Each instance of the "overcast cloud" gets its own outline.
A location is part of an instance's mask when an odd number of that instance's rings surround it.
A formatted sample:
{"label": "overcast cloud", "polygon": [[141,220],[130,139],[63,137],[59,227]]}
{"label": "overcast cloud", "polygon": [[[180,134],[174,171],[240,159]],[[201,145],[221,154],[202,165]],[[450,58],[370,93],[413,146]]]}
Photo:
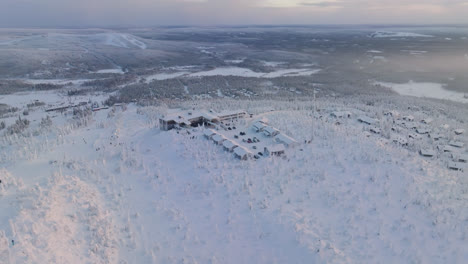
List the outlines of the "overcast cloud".
{"label": "overcast cloud", "polygon": [[369,24],[407,23],[424,24],[447,23],[463,24],[468,23],[468,0],[416,0],[412,1],[400,0],[0,0],[0,27],[25,27],[36,26],[40,27],[105,26],[128,25],[140,26],[161,25],[205,25],[250,24]]}

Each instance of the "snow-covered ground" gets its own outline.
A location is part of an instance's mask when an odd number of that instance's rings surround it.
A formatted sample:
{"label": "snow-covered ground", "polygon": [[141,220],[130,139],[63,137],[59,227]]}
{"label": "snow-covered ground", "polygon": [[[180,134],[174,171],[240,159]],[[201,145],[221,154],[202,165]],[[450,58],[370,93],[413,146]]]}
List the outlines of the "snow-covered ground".
{"label": "snow-covered ground", "polygon": [[154,80],[164,80],[185,77],[198,77],[221,76],[234,76],[256,78],[272,78],[285,77],[304,76],[308,76],[316,74],[322,70],[318,69],[312,69],[308,68],[300,69],[278,69],[274,71],[266,73],[264,72],[257,72],[250,70],[252,69],[237,67],[220,67],[212,70],[193,72],[184,71],[180,71],[169,73],[158,73],[151,75],[145,77],[145,81],[149,83]]}
{"label": "snow-covered ground", "polygon": [[[53,125],[41,128],[34,122],[24,136],[1,135],[0,143],[0,263],[464,263],[468,257],[468,207],[468,178],[466,172],[449,171],[441,160],[421,157],[410,148],[403,148],[382,136],[365,134],[366,126],[357,122],[354,115],[366,114],[378,119],[381,106],[345,105],[335,100],[321,101],[316,105],[308,102],[241,101],[222,99],[181,103],[184,108],[202,107],[219,111],[242,108],[253,114],[253,119],[262,119],[300,141],[300,146],[287,149],[285,158],[267,157],[256,160],[240,161],[203,137],[201,128],[163,132],[158,127],[158,117],[168,112],[167,107],[140,107],[133,104],[107,109],[76,119],[70,114],[51,113]],[[332,109],[351,111],[354,117],[337,120],[328,116]],[[429,126],[438,128],[440,122],[449,122],[453,128],[465,124],[439,115]],[[48,114],[39,108],[29,114],[37,119]],[[458,140],[467,141],[463,134]]]}
{"label": "snow-covered ground", "polygon": [[430,98],[441,99],[447,100],[464,103],[468,103],[468,99],[464,93],[452,91],[445,89],[443,84],[435,83],[421,83],[410,81],[411,82],[401,84],[384,82],[376,82],[376,84],[393,89],[396,92],[402,95]]}

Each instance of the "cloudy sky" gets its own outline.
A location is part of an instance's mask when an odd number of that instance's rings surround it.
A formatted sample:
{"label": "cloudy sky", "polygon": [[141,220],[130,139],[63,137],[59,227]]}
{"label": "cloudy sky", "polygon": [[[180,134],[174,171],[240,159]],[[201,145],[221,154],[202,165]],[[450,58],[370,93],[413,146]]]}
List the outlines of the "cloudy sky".
{"label": "cloudy sky", "polygon": [[27,27],[31,26],[46,27],[93,26],[133,25],[137,26],[164,25],[208,25],[249,24],[387,24],[391,23],[408,24],[434,24],[438,23],[461,24],[468,24],[468,0],[0,0],[0,27]]}

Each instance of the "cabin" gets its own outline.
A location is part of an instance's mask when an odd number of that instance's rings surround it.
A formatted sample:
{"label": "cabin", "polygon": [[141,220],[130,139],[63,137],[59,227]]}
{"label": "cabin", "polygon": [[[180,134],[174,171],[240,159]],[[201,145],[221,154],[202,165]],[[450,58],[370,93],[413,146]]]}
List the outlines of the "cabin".
{"label": "cabin", "polygon": [[234,156],[239,159],[242,160],[246,160],[253,156],[253,155],[249,150],[244,147],[240,146],[237,146],[239,147],[234,148]]}
{"label": "cabin", "polygon": [[445,146],[438,146],[439,150],[443,151],[444,152],[458,152],[459,150],[460,149],[447,145]]}
{"label": "cabin", "polygon": [[336,112],[332,112],[330,115],[335,118],[351,118],[352,115],[351,112],[347,111],[334,111]]}
{"label": "cabin", "polygon": [[277,143],[280,143],[286,146],[287,147],[293,147],[299,145],[299,143],[294,139],[284,134],[279,134],[274,137],[274,141]]}
{"label": "cabin", "polygon": [[419,152],[421,156],[428,157],[432,157],[436,155],[435,151],[430,149],[421,149]]}
{"label": "cabin", "polygon": [[231,152],[236,148],[239,146],[232,141],[230,140],[226,140],[222,143],[224,150]]}
{"label": "cabin", "polygon": [[453,161],[457,162],[461,162],[466,163],[468,162],[468,154],[452,154],[452,157]]}
{"label": "cabin", "polygon": [[373,125],[379,122],[377,121],[379,120],[376,120],[372,118],[365,116],[359,116],[358,119],[359,122],[369,125]]}
{"label": "cabin", "polygon": [[458,148],[462,148],[464,147],[464,143],[459,141],[455,141],[453,140],[448,143],[449,145],[450,146]]}
{"label": "cabin", "polygon": [[263,129],[263,134],[268,137],[273,137],[281,133],[280,132],[280,131],[273,127],[269,126],[268,126]]}
{"label": "cabin", "polygon": [[213,143],[214,141],[217,145],[221,145],[225,140],[227,140],[224,136],[217,134],[212,137]]}
{"label": "cabin", "polygon": [[262,130],[268,126],[264,123],[260,121],[255,122],[252,126],[252,128],[255,132],[259,132],[264,131]]}
{"label": "cabin", "polygon": [[210,139],[215,135],[217,134],[215,130],[211,129],[205,129],[203,133],[205,138]]}
{"label": "cabin", "polygon": [[461,163],[457,162],[449,162],[448,164],[448,168],[452,170],[459,171],[463,171],[465,169],[465,165]]}
{"label": "cabin", "polygon": [[285,146],[282,144],[276,144],[276,145],[264,147],[264,155],[267,156],[280,156],[284,154],[285,154]]}

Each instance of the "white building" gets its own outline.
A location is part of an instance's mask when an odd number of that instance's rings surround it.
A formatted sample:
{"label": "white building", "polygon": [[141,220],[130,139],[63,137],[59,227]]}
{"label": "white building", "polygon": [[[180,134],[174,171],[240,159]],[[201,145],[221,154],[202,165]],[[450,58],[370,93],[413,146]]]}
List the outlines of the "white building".
{"label": "white building", "polygon": [[282,144],[275,144],[275,145],[264,147],[264,155],[269,156],[280,156],[284,154],[285,154],[285,146]]}
{"label": "white building", "polygon": [[234,156],[242,160],[246,160],[254,155],[247,149],[244,147],[240,146],[235,148],[234,149]]}
{"label": "white building", "polygon": [[220,145],[226,140],[228,139],[223,136],[218,134],[217,134],[213,136],[212,139],[216,144]]}
{"label": "white building", "polygon": [[225,140],[222,144],[224,149],[227,151],[232,152],[234,149],[238,147],[238,145],[237,144],[230,140]]}
{"label": "white building", "polygon": [[264,123],[260,121],[256,121],[258,122],[253,123],[252,128],[255,132],[259,132],[264,131],[262,130],[268,126]]}
{"label": "white building", "polygon": [[247,112],[243,110],[238,110],[234,111],[225,111],[217,114],[217,116],[218,120],[223,121],[225,121],[235,119],[244,118],[247,116]]}
{"label": "white building", "polygon": [[268,137],[273,137],[281,133],[280,132],[280,131],[273,127],[269,126],[268,126],[263,129],[263,134]]}
{"label": "white building", "polygon": [[203,131],[205,138],[210,139],[215,135],[217,134],[215,130],[211,129],[207,129]]}
{"label": "white building", "polygon": [[293,147],[299,145],[299,143],[294,139],[284,134],[279,134],[274,137],[274,140],[276,143],[280,143],[288,147]]}
{"label": "white building", "polygon": [[419,152],[421,156],[428,157],[432,157],[436,155],[435,151],[430,149],[421,149]]}

